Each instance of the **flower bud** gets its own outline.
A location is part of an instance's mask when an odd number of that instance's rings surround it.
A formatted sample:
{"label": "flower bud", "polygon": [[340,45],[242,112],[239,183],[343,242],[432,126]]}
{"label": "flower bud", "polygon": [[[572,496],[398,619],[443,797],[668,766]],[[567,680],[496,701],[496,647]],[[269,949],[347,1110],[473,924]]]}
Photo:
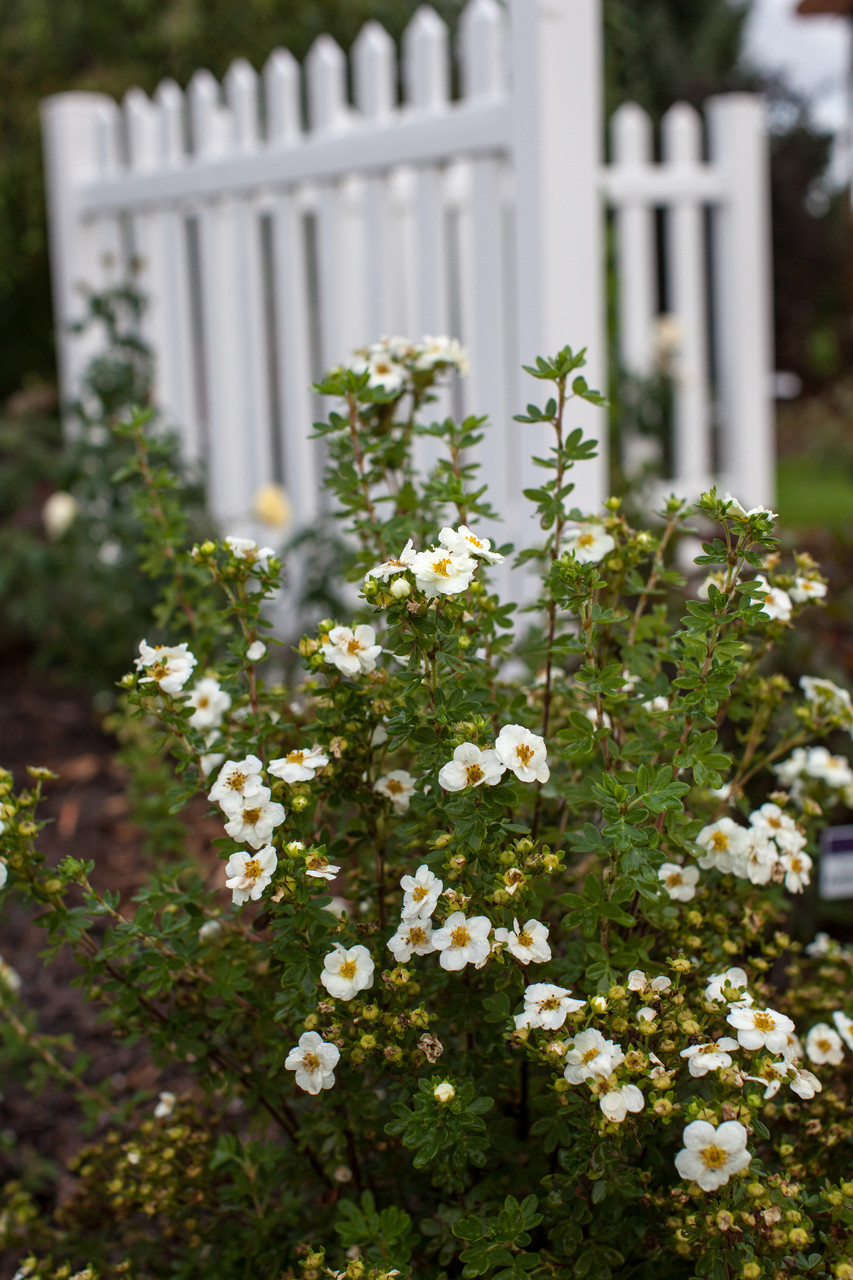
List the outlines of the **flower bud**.
{"label": "flower bud", "polygon": [[455,1096],[455,1089],[449,1082],[445,1081],[436,1086],[433,1091],[435,1099],[442,1105],[449,1103]]}
{"label": "flower bud", "polygon": [[411,587],[408,581],[405,577],[401,576],[394,579],[390,587],[391,594],[395,599],[399,600],[407,598],[411,593]]}

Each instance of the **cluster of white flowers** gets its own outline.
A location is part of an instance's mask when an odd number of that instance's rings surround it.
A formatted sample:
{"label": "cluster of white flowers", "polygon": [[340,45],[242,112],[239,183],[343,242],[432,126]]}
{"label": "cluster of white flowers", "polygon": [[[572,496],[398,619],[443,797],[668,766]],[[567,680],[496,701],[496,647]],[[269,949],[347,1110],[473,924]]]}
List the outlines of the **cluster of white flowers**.
{"label": "cluster of white flowers", "polygon": [[766,803],[750,814],[750,827],[742,827],[731,818],[725,817],[703,828],[695,840],[703,851],[697,862],[705,870],[714,868],[723,873],[730,873],[757,885],[783,881],[789,892],[798,893],[810,882],[811,858],[804,850],[806,839],[794,820],[775,803]]}
{"label": "cluster of white flowers", "polygon": [[439,531],[439,544],[424,551],[415,551],[411,538],[398,556],[373,566],[365,575],[365,579],[386,582],[393,578],[391,589],[393,595],[402,598],[410,593],[411,588],[408,579],[398,576],[409,571],[413,575],[415,587],[429,599],[442,595],[454,595],[467,590],[481,561],[492,564],[502,563],[504,557],[492,549],[489,539],[481,539],[464,524],[455,529],[447,525]]}
{"label": "cluster of white flowers", "polygon": [[155,682],[163,693],[175,696],[181,692],[196,664],[196,659],[189,649],[186,642],[176,646],[150,645],[143,639],[139,644],[140,655],[135,661],[136,670],[147,672],[140,679],[139,684]]}
{"label": "cluster of white flowers", "polygon": [[468,372],[468,355],[458,340],[450,337],[427,335],[416,343],[402,337],[385,337],[367,347],[356,349],[349,358],[347,368],[357,373],[369,372],[369,386],[390,393],[404,392],[410,374],[448,367],[454,368],[464,377]]}
{"label": "cluster of white flowers", "polygon": [[224,542],[236,559],[247,562],[252,573],[265,570],[269,567],[269,559],[275,556],[275,550],[269,547],[258,547],[256,540],[230,535],[224,538]]}
{"label": "cluster of white flowers", "polygon": [[833,755],[823,745],[807,748],[797,747],[789,758],[773,766],[778,779],[789,791],[792,801],[801,807],[811,794],[827,795],[834,802],[853,807],[853,770],[846,757]]}
{"label": "cluster of white flowers", "polygon": [[543,738],[520,725],[507,725],[502,728],[493,748],[482,750],[472,743],[463,743],[455,748],[453,759],[442,767],[438,776],[439,783],[445,791],[458,792],[470,787],[498,784],[507,768],[522,782],[547,782],[550,772],[547,762],[547,749]]}
{"label": "cluster of white flowers", "polygon": [[806,676],[802,676],[799,682],[807,701],[814,706],[818,713],[834,718],[843,728],[853,731],[853,703],[849,692],[828,679]]}
{"label": "cluster of white flowers", "polygon": [[337,668],[343,675],[352,676],[372,673],[375,669],[377,659],[381,652],[381,645],[377,644],[374,629],[368,625],[360,625],[353,628],[338,626],[320,634],[324,660]]}

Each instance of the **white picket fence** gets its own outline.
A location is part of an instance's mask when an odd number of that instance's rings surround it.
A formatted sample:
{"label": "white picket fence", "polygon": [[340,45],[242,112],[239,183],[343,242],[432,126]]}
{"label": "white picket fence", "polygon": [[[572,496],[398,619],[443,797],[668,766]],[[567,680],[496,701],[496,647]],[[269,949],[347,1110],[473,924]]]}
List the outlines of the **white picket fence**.
{"label": "white picket fence", "polygon": [[[623,107],[612,122],[612,159],[604,164],[600,0],[471,0],[460,22],[456,98],[448,30],[430,7],[420,7],[404,35],[399,102],[397,49],[378,23],[367,23],[351,53],[352,103],[345,55],[329,36],[316,40],[303,70],[285,50],[273,51],[260,77],[244,60],[233,63],[221,87],[207,70],[195,73],[186,92],[165,80],[152,98],[133,88],[120,106],[103,94],[61,93],[42,104],[61,386],[70,398],[99,338],[67,329],[85,310],[79,284],[97,289],[116,279],[132,254],[145,261],[142,285],[151,300],[145,331],[158,359],[157,401],[182,432],[186,452],[207,462],[211,509],[233,532],[245,525],[257,487],[273,478],[285,483],[303,525],[322,511],[320,453],[308,434],[316,409],[310,383],[352,349],[382,334],[455,334],[470,348],[471,376],[454,391],[457,409],[489,414],[492,425],[481,459],[508,537],[527,542],[532,532],[520,488],[537,480],[529,455],[547,448],[547,428],[519,427],[511,418],[537,391],[518,367],[565,344],[589,347],[591,385],[605,385],[605,208],[613,209],[619,270],[619,331],[623,366],[637,375],[649,372],[654,318],[663,310],[677,315],[683,340],[676,364],[676,473],[668,487],[693,493],[713,475],[750,503],[771,501],[773,484],[767,172],[761,104],[743,94],[712,99],[707,114],[709,159],[703,159],[702,121],[682,103],[664,121],[661,162],[653,160],[650,124],[638,107]],[[582,472],[578,504],[594,511],[607,491],[606,454]],[[604,413],[583,404],[571,421],[602,437]],[[659,260],[655,223],[664,209],[663,260]]]}

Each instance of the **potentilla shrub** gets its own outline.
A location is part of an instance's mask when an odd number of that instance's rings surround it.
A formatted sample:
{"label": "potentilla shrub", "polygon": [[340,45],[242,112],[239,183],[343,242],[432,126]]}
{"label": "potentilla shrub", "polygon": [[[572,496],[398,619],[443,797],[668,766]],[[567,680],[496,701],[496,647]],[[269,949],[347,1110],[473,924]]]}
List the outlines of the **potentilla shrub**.
{"label": "potentilla shrub", "polygon": [[[595,517],[573,508],[570,475],[595,449],[571,423],[575,400],[602,403],[582,377],[583,355],[567,349],[527,370],[546,393],[518,422],[551,434],[534,503],[545,540],[513,561],[540,581],[536,605],[521,613],[489,586],[496,567],[514,557],[470,460],[485,424],[430,419],[436,381],[465,358],[454,343],[377,343],[319,386],[337,405],[322,427],[339,515],[357,549],[360,607],[301,639],[304,678],[295,689],[276,686],[265,611],[282,569],[270,549],[236,537],[182,549],[168,490],[149,529],[175,570],[158,644],[144,637],[125,685],[126,714],[158,729],[174,761],[174,785],[162,803],[178,813],[201,791],[221,824],[218,875],[177,863],[155,877],[129,908],[99,888],[93,864],[71,860],[47,869],[39,856],[37,804],[45,778],[17,797],[4,780],[4,848],[11,886],[38,902],[51,949],[71,944],[120,1035],[143,1035],[176,1087],[114,1121],[75,1161],[73,1189],[52,1221],[40,1219],[20,1187],[4,1223],[6,1243],[31,1241],[33,1275],[46,1259],[140,1277],[644,1277],[853,1277],[850,1102],[853,954],[823,935],[803,948],[787,931],[810,884],[823,804],[846,767],[810,744],[853,723],[850,695],[809,672],[797,692],[772,671],[772,646],[826,588],[809,559],[780,560],[771,512],[705,493],[694,511],[671,499],[655,532],[631,528],[613,500]],[[686,596],[670,552],[682,529],[705,530],[699,589]],[[411,447],[424,434],[438,440],[444,455],[427,477],[416,474]],[[26,998],[7,971],[2,1001],[10,1010]]]}

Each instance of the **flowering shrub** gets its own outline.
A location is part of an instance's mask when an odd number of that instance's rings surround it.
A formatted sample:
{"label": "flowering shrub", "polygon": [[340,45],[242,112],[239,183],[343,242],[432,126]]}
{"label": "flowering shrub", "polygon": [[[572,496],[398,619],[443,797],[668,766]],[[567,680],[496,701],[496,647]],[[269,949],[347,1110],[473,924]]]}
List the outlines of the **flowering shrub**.
{"label": "flowering shrub", "polygon": [[[811,561],[780,562],[770,512],[709,493],[699,500],[706,582],[686,600],[669,552],[697,515],[671,499],[656,533],[631,528],[613,500],[595,517],[572,507],[570,472],[595,450],[571,424],[573,398],[602,403],[582,378],[583,356],[566,349],[528,370],[546,394],[517,421],[550,437],[539,487],[529,490],[545,540],[514,559],[541,582],[537,604],[520,616],[489,587],[489,569],[511,555],[470,458],[483,420],[431,422],[428,410],[436,380],[465,359],[456,345],[435,341],[371,347],[318,387],[338,405],[321,427],[340,515],[355,545],[363,601],[353,616],[326,620],[298,646],[306,674],[296,689],[278,686],[263,607],[276,591],[281,566],[269,549],[233,538],[181,548],[179,515],[167,490],[149,532],[175,573],[158,615],[162,643],[142,641],[124,685],[127,715],[161,734],[175,767],[164,805],[178,813],[201,791],[221,821],[220,872],[210,884],[186,861],[165,865],[129,908],[98,888],[94,866],[70,859],[45,868],[37,844],[43,775],[19,795],[3,779],[3,847],[10,885],[39,904],[50,950],[69,943],[120,1035],[145,1035],[159,1064],[183,1071],[186,1084],[114,1117],[109,1131],[75,1159],[73,1191],[50,1221],[17,1189],[3,1223],[4,1241],[33,1252],[20,1274],[48,1274],[60,1263],[138,1277],[603,1277],[853,1277],[850,1101],[853,954],[822,935],[804,948],[785,931],[791,899],[810,884],[822,809],[796,753],[853,721],[847,693],[811,677],[799,697],[768,665],[768,651],[825,586]],[[445,453],[427,477],[415,474],[411,445],[428,433]],[[2,1004],[13,1011],[27,996],[5,975]]]}

